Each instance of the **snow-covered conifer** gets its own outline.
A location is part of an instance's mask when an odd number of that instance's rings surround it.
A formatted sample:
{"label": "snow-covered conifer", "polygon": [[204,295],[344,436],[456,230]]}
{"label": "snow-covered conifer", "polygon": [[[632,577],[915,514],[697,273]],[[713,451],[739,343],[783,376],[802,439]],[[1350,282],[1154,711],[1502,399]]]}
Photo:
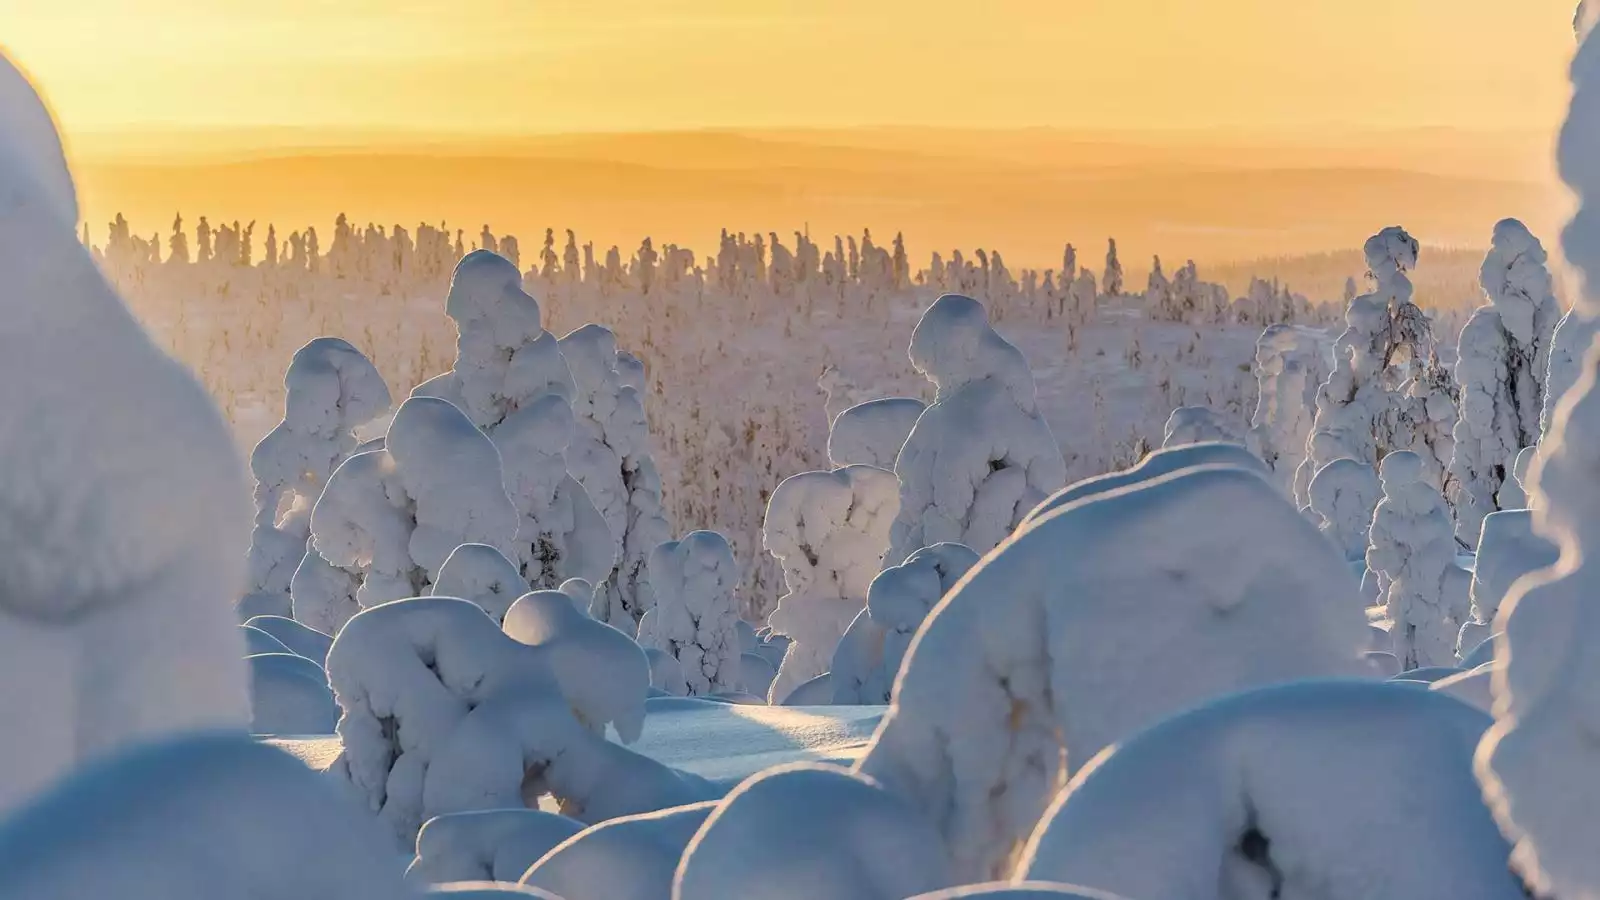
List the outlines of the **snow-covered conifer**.
{"label": "snow-covered conifer", "polygon": [[250,461],[255,481],[256,521],[249,555],[247,591],[260,597],[252,599],[252,612],[288,615],[291,577],[305,553],[312,508],[331,475],[358,445],[354,430],[390,408],[390,392],[376,368],[356,347],[339,338],[321,337],[298,349],[285,375],[285,410],[283,420],[256,445]]}
{"label": "snow-covered conifer", "polygon": [[1105,294],[1109,297],[1121,297],[1123,285],[1123,270],[1118,257],[1117,244],[1115,238],[1109,238],[1108,243],[1108,248],[1101,285]]}
{"label": "snow-covered conifer", "polygon": [[1471,607],[1468,621],[1463,625],[1457,640],[1457,655],[1463,658],[1492,637],[1500,608],[1516,582],[1527,574],[1551,567],[1558,561],[1559,551],[1555,544],[1537,532],[1533,511],[1526,509],[1498,511],[1485,517],[1475,559],[1469,593]]}
{"label": "snow-covered conifer", "polygon": [[739,687],[739,646],[735,590],[740,578],[731,548],[719,533],[699,531],[655,548],[649,559],[648,570],[656,602],[640,622],[638,637],[640,645],[670,654],[680,665],[686,683],[668,692],[701,695],[731,691]]}
{"label": "snow-covered conifer", "polygon": [[[75,232],[79,217],[75,190],[50,113],[30,84],[0,52],[0,267],[6,287],[0,291],[0,373],[13,388],[0,401],[0,458],[7,460],[0,484],[0,655],[13,686],[0,691],[0,719],[11,739],[0,741],[0,814],[69,771],[80,761],[183,729],[245,729],[250,713],[243,644],[230,602],[243,587],[251,515],[248,478],[226,422],[193,376],[158,349],[102,275]],[[6,886],[18,885],[17,871],[7,868]]]}
{"label": "snow-covered conifer", "polygon": [[831,666],[834,703],[844,705],[879,705],[889,703],[893,686],[911,642],[927,616],[949,590],[978,562],[979,556],[968,547],[946,543],[920,549],[903,564],[885,569],[874,578],[867,593],[867,607],[854,619],[836,649]]}
{"label": "snow-covered conifer", "polygon": [[1496,224],[1490,251],[1481,268],[1480,283],[1490,303],[1477,309],[1461,333],[1455,374],[1461,390],[1460,417],[1454,428],[1455,447],[1450,471],[1457,493],[1457,538],[1470,548],[1475,546],[1484,516],[1503,508],[1499,496],[1520,451],[1539,442],[1539,418],[1544,407],[1543,382],[1548,372],[1551,338],[1560,313],[1544,248],[1520,221],[1508,218]]}
{"label": "snow-covered conifer", "polygon": [[1381,482],[1371,466],[1345,458],[1335,460],[1322,468],[1311,482],[1308,490],[1310,518],[1346,559],[1352,561],[1365,560],[1373,513],[1383,494]]}
{"label": "snow-covered conifer", "polygon": [[1037,408],[1035,383],[1023,355],[990,327],[983,305],[970,298],[945,294],[928,309],[914,330],[909,353],[914,366],[938,388],[934,403],[921,415],[896,460],[901,502],[885,564],[898,565],[919,548],[942,542],[962,543],[983,554],[999,543],[1036,504],[1065,484],[1065,464],[1053,432]]}
{"label": "snow-covered conifer", "polygon": [[920,400],[903,396],[868,401],[849,408],[833,419],[829,434],[828,449],[830,463],[836,467],[867,465],[892,471],[901,448],[927,405]]}
{"label": "snow-covered conifer", "polygon": [[880,570],[889,541],[889,530],[898,509],[898,484],[892,472],[867,466],[851,466],[827,472],[802,473],[783,480],[770,498],[763,526],[764,546],[779,561],[788,590],[768,620],[774,633],[789,637],[792,643],[770,688],[771,703],[778,704],[797,686],[828,671],[839,640],[865,606],[869,585]]}
{"label": "snow-covered conifer", "polygon": [[1258,383],[1258,402],[1251,425],[1250,446],[1288,486],[1305,456],[1307,440],[1313,424],[1316,393],[1327,374],[1318,344],[1303,332],[1289,325],[1275,324],[1264,329],[1256,344],[1255,373]]}
{"label": "snow-covered conifer", "polygon": [[431,589],[433,595],[468,600],[479,606],[498,624],[504,620],[506,612],[517,599],[527,592],[528,587],[517,566],[495,547],[479,543],[465,543],[454,549],[440,568]]}
{"label": "snow-covered conifer", "polygon": [[464,543],[481,543],[508,549],[517,531],[516,512],[506,495],[500,472],[500,457],[492,443],[452,404],[431,397],[415,397],[402,404],[387,432],[384,449],[351,456],[335,471],[311,515],[311,547],[291,583],[296,620],[333,635],[360,609],[401,598],[426,595],[451,552]]}
{"label": "snow-covered conifer", "polygon": [[1442,494],[1425,479],[1421,458],[1407,450],[1386,455],[1381,468],[1383,495],[1372,516],[1366,560],[1368,569],[1381,576],[1395,654],[1404,670],[1435,666],[1454,666],[1456,638],[1468,615],[1468,596],[1456,586],[1466,581],[1451,575],[1456,568],[1451,516]]}
{"label": "snow-covered conifer", "polygon": [[891,709],[858,767],[933,819],[962,881],[1004,877],[1050,798],[1101,749],[1201,700],[1238,690],[1308,677],[1360,675],[1370,638],[1355,579],[1343,559],[1260,474],[1232,468],[1202,466],[1068,505],[1030,522],[968,573],[925,622],[900,673]]}
{"label": "snow-covered conifer", "polygon": [[617,351],[613,333],[592,323],[564,336],[559,344],[575,379],[577,391],[573,406],[578,429],[566,455],[568,470],[583,486],[621,547],[617,561],[599,584],[593,611],[596,617],[632,634],[652,602],[646,569],[650,551],[670,538],[670,529],[662,509],[662,485],[650,447],[650,438],[639,385],[627,383],[634,378],[627,355]]}

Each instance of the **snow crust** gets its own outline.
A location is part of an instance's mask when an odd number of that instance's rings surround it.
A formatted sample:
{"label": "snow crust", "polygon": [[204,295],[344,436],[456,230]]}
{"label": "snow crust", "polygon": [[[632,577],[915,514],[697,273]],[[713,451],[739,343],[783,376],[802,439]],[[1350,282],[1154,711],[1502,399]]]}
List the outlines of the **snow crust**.
{"label": "snow crust", "polygon": [[856,617],[837,648],[831,666],[834,704],[889,704],[893,686],[911,644],[931,610],[979,560],[977,552],[958,544],[940,544],[918,550],[903,564],[885,569],[874,579],[868,591],[866,608]]}
{"label": "snow crust", "polygon": [[427,595],[449,555],[464,542],[508,548],[517,530],[517,518],[501,480],[500,457],[494,446],[453,404],[435,398],[413,397],[400,406],[386,436],[385,449],[352,456],[337,469],[314,508],[311,519],[312,549],[296,574],[292,587],[296,619],[320,631],[334,635],[356,612],[391,600]]}
{"label": "snow crust", "polygon": [[720,693],[738,688],[740,673],[737,605],[734,592],[739,578],[731,547],[720,534],[698,530],[679,541],[663,543],[650,554],[649,573],[657,604],[641,619],[638,637],[639,645],[665,652],[678,662],[684,678],[683,686],[662,686],[671,693],[697,695]]}
{"label": "snow crust", "polygon": [[1051,794],[1101,749],[1185,707],[1222,693],[1301,678],[1367,674],[1363,655],[1370,641],[1354,578],[1339,555],[1270,484],[1254,473],[1219,467],[1188,470],[1065,506],[1030,523],[968,573],[928,618],[902,669],[889,714],[859,768],[920,809],[938,828],[961,880],[1004,877]]}
{"label": "snow crust", "polygon": [[892,472],[868,466],[851,466],[827,472],[805,472],[782,481],[770,498],[764,524],[764,547],[780,562],[787,589],[769,620],[772,631],[792,640],[770,689],[770,702],[780,703],[799,685],[829,671],[837,644],[866,604],[869,586],[881,568],[899,505],[899,485]]}
{"label": "snow crust", "polygon": [[868,401],[846,409],[833,420],[829,434],[827,449],[830,464],[836,468],[855,465],[863,465],[893,471],[901,449],[926,407],[922,400],[906,397],[892,397]]}
{"label": "snow crust", "polygon": [[895,462],[901,501],[885,563],[896,566],[921,547],[943,542],[960,542],[983,554],[994,547],[1021,522],[1028,511],[1066,482],[1065,464],[1053,433],[1037,408],[1034,382],[1023,355],[990,327],[986,311],[976,299],[946,294],[929,307],[913,332],[909,354],[914,366],[937,387],[936,399],[917,421]]}
{"label": "snow crust", "polygon": [[841,769],[817,765],[800,765],[770,770],[747,781],[716,806],[685,850],[674,879],[672,900],[717,900],[735,896],[751,900],[805,900],[822,897],[862,900],[895,900],[951,885],[953,880],[938,835],[922,816],[864,776]]}
{"label": "snow crust", "polygon": [[14,682],[24,672],[30,689],[0,691],[0,717],[8,733],[28,738],[0,744],[0,811],[5,811],[87,759],[175,731],[202,728],[244,728],[251,718],[243,642],[231,604],[243,589],[251,514],[247,475],[226,423],[199,383],[153,343],[106,281],[77,237],[75,193],[51,116],[28,80],[0,53],[0,267],[6,286],[0,298],[0,372],[14,389],[0,408],[0,451],[8,476],[0,481],[0,653]]}
{"label": "snow crust", "polygon": [[1545,249],[1520,221],[1506,218],[1495,226],[1491,249],[1482,266],[1480,283],[1491,304],[1478,308],[1461,333],[1455,374],[1461,388],[1460,417],[1454,428],[1454,452],[1450,470],[1456,491],[1457,536],[1468,548],[1475,548],[1484,516],[1504,508],[1501,495],[1520,451],[1538,443],[1552,336],[1561,312],[1555,297]]}
{"label": "snow crust", "polygon": [[1328,682],[1279,686],[1231,697],[1162,723],[1108,751],[1077,775],[1038,826],[1019,872],[1026,878],[1074,883],[1136,897],[1158,897],[1170,900],[1327,896],[1347,898],[1446,897],[1512,900],[1525,895],[1507,867],[1509,848],[1480,799],[1471,769],[1472,752],[1489,717],[1446,695],[1374,683]]}
{"label": "snow crust", "polygon": [[418,833],[415,857],[406,871],[407,879],[415,883],[434,883],[484,881],[517,883],[529,868],[552,849],[584,829],[584,824],[567,817],[532,809],[505,809],[453,814],[429,819]]}
{"label": "snow crust", "polygon": [[7,900],[80,900],[115,897],[123,900],[321,898],[348,900],[393,900],[409,896],[390,844],[371,819],[329,782],[287,754],[239,735],[202,735],[148,745],[89,766],[0,825],[0,898]]}

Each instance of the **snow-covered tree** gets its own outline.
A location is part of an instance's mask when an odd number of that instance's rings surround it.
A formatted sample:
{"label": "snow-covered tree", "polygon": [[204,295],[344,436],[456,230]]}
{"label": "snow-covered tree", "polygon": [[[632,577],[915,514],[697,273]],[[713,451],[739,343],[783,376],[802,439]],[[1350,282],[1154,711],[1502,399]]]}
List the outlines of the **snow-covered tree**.
{"label": "snow-covered tree", "polygon": [[823,897],[859,900],[899,900],[950,885],[954,882],[935,830],[913,808],[860,774],[819,764],[800,764],[768,770],[744,782],[716,806],[685,851],[674,880],[672,895],[677,900],[721,900],[737,897],[753,900],[810,900]]}
{"label": "snow-covered tree", "polygon": [[283,420],[257,444],[249,460],[255,480],[256,520],[249,555],[247,588],[251,613],[287,615],[290,608],[290,580],[306,550],[312,508],[331,475],[357,448],[356,429],[389,409],[390,393],[376,367],[354,346],[339,338],[321,337],[298,349],[285,375],[285,408]]}
{"label": "snow-covered tree", "polygon": [[1600,318],[1589,314],[1585,308],[1579,307],[1567,312],[1558,323],[1551,340],[1551,347],[1543,391],[1544,401],[1541,413],[1541,439],[1549,434],[1552,428],[1555,410],[1561,398],[1576,385],[1583,371],[1583,362],[1600,329]]}
{"label": "snow-covered tree", "polygon": [[648,568],[656,602],[640,622],[638,640],[643,647],[660,650],[678,661],[686,683],[667,690],[672,693],[699,695],[728,692],[738,688],[740,649],[737,628],[738,615],[735,591],[739,577],[731,547],[719,533],[698,530],[678,541],[662,544],[651,553]]}
{"label": "snow-covered tree", "polygon": [[555,588],[569,578],[580,577],[597,584],[609,574],[618,554],[618,542],[582,486],[568,474],[565,455],[576,427],[572,404],[577,389],[556,338],[542,327],[539,303],[522,289],[520,272],[507,259],[483,249],[463,257],[452,278],[445,310],[457,327],[457,357],[452,370],[415,388],[413,397],[438,397],[456,405],[495,443],[503,460],[505,487],[520,516],[515,559],[533,588]]}
{"label": "snow-covered tree", "polygon": [[1117,244],[1115,238],[1109,238],[1108,243],[1108,248],[1101,285],[1105,294],[1110,297],[1116,297],[1121,296],[1123,287],[1123,270],[1118,257]]}
{"label": "snow-covered tree", "polygon": [[1559,556],[1558,547],[1536,531],[1534,514],[1529,508],[1497,512],[1485,517],[1475,559],[1469,591],[1470,603],[1469,619],[1462,627],[1457,640],[1457,656],[1464,658],[1492,637],[1500,609],[1515,583],[1524,576],[1555,565]]}
{"label": "snow-covered tree", "polygon": [[[12,387],[0,401],[0,457],[7,461],[0,482],[0,653],[9,686],[0,692],[0,717],[8,737],[0,742],[0,817],[86,760],[178,730],[245,729],[251,718],[242,642],[230,601],[243,588],[251,515],[248,478],[226,422],[195,378],[157,348],[107,282],[76,234],[77,198],[51,114],[29,83],[0,51],[0,312],[0,373]],[[27,882],[8,865],[6,886]]]}
{"label": "snow-covered tree", "polygon": [[861,403],[842,412],[832,420],[828,443],[829,461],[835,467],[865,465],[893,471],[900,450],[927,405],[920,400],[906,397],[891,397]]}
{"label": "snow-covered tree", "polygon": [[868,590],[866,608],[856,617],[837,646],[830,669],[835,704],[852,705],[882,705],[890,702],[893,685],[912,641],[927,616],[949,590],[978,562],[979,556],[968,547],[946,543],[920,549],[903,564],[885,569],[874,578]]}
{"label": "snow-covered tree", "polygon": [[527,592],[528,586],[515,563],[511,562],[502,551],[490,545],[478,543],[464,543],[453,550],[442,565],[431,588],[433,595],[468,600],[479,606],[498,624],[504,620],[506,612],[517,599]]}
{"label": "snow-covered tree", "polygon": [[970,298],[945,294],[928,309],[913,332],[909,355],[914,366],[938,388],[934,403],[921,415],[896,460],[896,474],[900,482],[900,509],[892,529],[886,565],[898,565],[919,548],[942,542],[962,543],[983,554],[998,544],[1036,504],[1065,484],[1065,464],[1053,432],[1037,408],[1035,383],[1023,355],[990,327],[983,305]]}
{"label": "snow-covered tree", "polygon": [[406,881],[416,884],[493,881],[516,884],[530,867],[555,847],[583,830],[583,824],[562,815],[531,809],[504,809],[452,814],[429,819],[419,831],[415,857],[406,871]]}
{"label": "snow-covered tree", "polygon": [[1258,383],[1258,400],[1249,435],[1250,446],[1288,486],[1305,456],[1307,441],[1313,424],[1316,394],[1327,373],[1319,344],[1303,332],[1289,325],[1273,324],[1263,331],[1256,344],[1255,373]]}
{"label": "snow-covered tree", "polygon": [[585,830],[555,849],[526,871],[521,881],[522,887],[539,889],[557,897],[594,897],[609,900],[665,900],[672,896],[674,876],[684,852],[710,814],[718,807],[716,802],[704,801],[636,815],[611,819]]}
{"label": "snow-covered tree", "polygon": [[1064,506],[1028,524],[968,573],[925,622],[899,675],[892,707],[858,767],[934,820],[961,880],[1007,877],[1024,841],[1055,793],[1099,751],[1174,713],[1219,694],[1303,678],[1361,674],[1370,637],[1356,582],[1342,557],[1261,475],[1240,469],[1202,466]]}
{"label": "snow-covered tree", "polygon": [[1163,272],[1160,257],[1156,256],[1153,261],[1151,271],[1148,277],[1144,300],[1147,313],[1152,319],[1177,320],[1181,318],[1174,306],[1171,283]]}
{"label": "snow-covered tree", "polygon": [[621,543],[621,554],[596,593],[592,610],[596,617],[632,634],[652,602],[646,570],[649,553],[672,536],[662,508],[662,485],[650,447],[650,438],[639,385],[624,382],[624,355],[617,351],[613,333],[592,323],[564,336],[559,344],[575,379],[577,394],[573,405],[578,430],[566,453],[567,467],[595,503],[613,536]]}
{"label": "snow-covered tree", "polygon": [[1282,897],[1444,897],[1515,900],[1526,895],[1505,863],[1510,849],[1481,803],[1473,776],[1473,751],[1490,720],[1484,713],[1436,692],[1398,689],[1374,682],[1290,683],[1228,697],[1161,723],[1103,755],[1071,782],[1038,825],[1019,868],[1018,878],[1066,882],[1130,897],[1184,897],[1193,900]]}
{"label": "snow-covered tree", "polygon": [[1381,482],[1371,466],[1347,458],[1334,460],[1318,472],[1308,488],[1309,501],[1308,516],[1348,561],[1364,560],[1366,556],[1373,513],[1383,494]]}
{"label": "snow-covered tree", "polygon": [[770,701],[778,705],[799,685],[828,671],[839,640],[865,606],[869,586],[880,569],[889,541],[889,530],[898,509],[898,484],[892,472],[867,466],[851,466],[827,472],[809,472],[789,477],[776,488],[769,502],[763,528],[764,546],[780,563],[788,590],[768,620],[773,632],[791,638],[791,644],[770,690]]}
{"label": "snow-covered tree", "polygon": [[430,397],[414,397],[401,405],[387,432],[384,449],[351,456],[335,471],[311,515],[311,547],[295,574],[292,589],[295,619],[325,633],[336,634],[359,610],[397,599],[427,595],[450,553],[466,542],[508,549],[517,531],[517,519],[500,476],[500,457],[492,443],[452,404]]}
{"label": "snow-covered tree", "polygon": [[1381,575],[1394,652],[1404,670],[1433,666],[1454,666],[1456,638],[1468,615],[1468,596],[1458,586],[1465,586],[1466,580],[1453,576],[1455,552],[1451,518],[1442,494],[1425,479],[1421,458],[1407,451],[1397,451],[1385,457],[1381,469],[1383,496],[1372,516],[1366,559],[1368,569]]}
{"label": "snow-covered tree", "polygon": [[1206,407],[1180,407],[1173,410],[1164,427],[1163,447],[1168,448],[1188,444],[1219,442],[1246,444],[1245,438],[1236,424],[1214,410]]}
{"label": "snow-covered tree", "polygon": [[1455,448],[1450,470],[1457,494],[1457,539],[1470,548],[1475,547],[1484,516],[1501,509],[1500,494],[1520,451],[1539,442],[1539,419],[1544,406],[1544,380],[1548,372],[1551,340],[1560,313],[1544,248],[1520,221],[1507,218],[1496,225],[1490,250],[1481,268],[1480,283],[1490,303],[1477,309],[1461,333],[1455,374],[1461,390],[1460,417],[1454,428]]}

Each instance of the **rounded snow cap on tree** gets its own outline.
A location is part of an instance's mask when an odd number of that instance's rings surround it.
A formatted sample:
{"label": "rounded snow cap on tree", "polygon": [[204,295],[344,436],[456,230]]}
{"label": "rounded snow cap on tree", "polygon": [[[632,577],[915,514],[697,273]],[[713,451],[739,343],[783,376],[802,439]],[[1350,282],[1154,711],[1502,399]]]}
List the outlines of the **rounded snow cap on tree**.
{"label": "rounded snow cap on tree", "polygon": [[580,391],[587,393],[597,389],[609,380],[617,378],[617,373],[620,368],[615,335],[609,328],[593,323],[588,323],[560,338],[560,348]]}
{"label": "rounded snow cap on tree", "polygon": [[1423,479],[1423,467],[1421,458],[1418,454],[1408,451],[1397,451],[1387,455],[1381,463],[1380,478],[1386,490],[1405,484],[1416,483]]}
{"label": "rounded snow cap on tree", "polygon": [[427,397],[413,397],[402,404],[397,412],[386,436],[385,448],[403,468],[424,471],[446,471],[458,467],[477,471],[491,464],[498,469],[499,459],[494,447],[459,409],[445,400]]}
{"label": "rounded snow cap on tree", "polygon": [[1500,317],[1502,326],[1520,343],[1525,345],[1535,341],[1536,316],[1542,304],[1554,312],[1553,279],[1548,268],[1548,255],[1537,238],[1517,219],[1504,219],[1495,226],[1490,250],[1480,268],[1480,285]]}
{"label": "rounded snow cap on tree", "polygon": [[389,408],[392,400],[387,384],[371,361],[348,341],[333,337],[319,337],[307,343],[295,353],[284,379],[286,389],[285,418],[296,429],[308,431],[334,431],[349,430],[369,421]]}
{"label": "rounded snow cap on tree", "polygon": [[1403,274],[1417,267],[1420,243],[1400,226],[1388,226],[1370,238],[1364,244],[1364,254],[1369,270],[1378,281],[1381,290],[1388,289],[1395,291],[1392,295],[1398,302],[1408,302],[1411,298],[1411,283]]}
{"label": "rounded snow cap on tree", "polygon": [[69,170],[62,142],[50,111],[29,80],[4,53],[0,51],[0,215],[8,215],[31,194],[38,191],[45,207],[63,224],[75,229],[79,214],[75,186]]}
{"label": "rounded snow cap on tree", "polygon": [[970,382],[993,377],[1004,383],[1025,410],[1031,410],[1035,400],[1035,386],[1023,354],[990,327],[985,308],[979,301],[961,295],[945,294],[934,302],[924,314],[913,332],[909,353],[913,366],[936,385],[940,398]]}
{"label": "rounded snow cap on tree", "polygon": [[446,314],[459,323],[505,315],[515,309],[538,326],[541,310],[537,301],[523,290],[520,270],[506,258],[489,250],[479,249],[464,256],[455,268],[446,302]]}
{"label": "rounded snow cap on tree", "polygon": [[468,600],[480,606],[497,621],[503,620],[508,609],[528,588],[516,566],[499,550],[486,544],[468,543],[456,547],[441,567],[432,589],[434,595]]}

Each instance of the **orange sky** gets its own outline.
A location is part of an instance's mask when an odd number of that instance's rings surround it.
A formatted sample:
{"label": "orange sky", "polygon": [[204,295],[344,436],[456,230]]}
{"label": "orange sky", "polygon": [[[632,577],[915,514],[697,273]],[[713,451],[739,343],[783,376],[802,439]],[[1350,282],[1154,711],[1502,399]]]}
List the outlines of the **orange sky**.
{"label": "orange sky", "polygon": [[44,84],[67,131],[88,149],[105,150],[97,135],[289,126],[302,138],[367,131],[486,134],[875,124],[1136,129],[1192,128],[1317,133],[1423,125],[1549,132],[1565,101],[1565,61],[1572,51],[1571,0],[986,0],[489,0],[71,0],[6,0],[0,7],[2,42]]}

